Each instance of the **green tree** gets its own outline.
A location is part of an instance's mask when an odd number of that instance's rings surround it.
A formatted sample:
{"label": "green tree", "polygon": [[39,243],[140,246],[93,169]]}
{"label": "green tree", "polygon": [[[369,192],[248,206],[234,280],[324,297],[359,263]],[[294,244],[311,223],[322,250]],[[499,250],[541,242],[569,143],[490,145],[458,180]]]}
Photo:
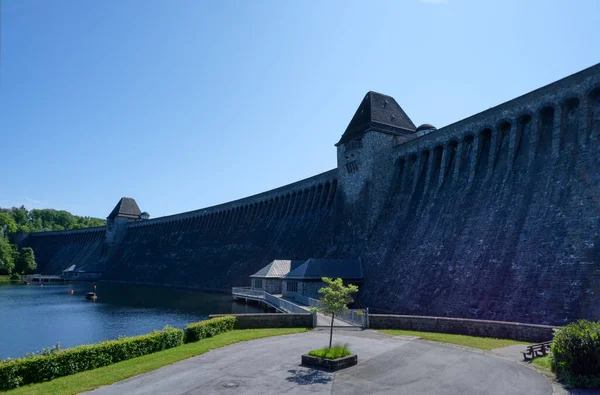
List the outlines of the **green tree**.
{"label": "green tree", "polygon": [[7,225],[7,233],[15,233],[17,230],[17,224],[13,218],[12,217],[12,216],[5,212],[0,212],[0,228],[4,230],[4,226]]}
{"label": "green tree", "polygon": [[5,238],[0,237],[0,273],[8,275],[14,270],[15,251],[13,245]]}
{"label": "green tree", "polygon": [[17,229],[17,232],[22,232],[29,233],[31,232],[31,228],[29,226],[23,225],[19,225]]}
{"label": "green tree", "polygon": [[15,263],[15,270],[20,274],[26,274],[34,271],[37,267],[35,260],[34,252],[33,252],[32,248],[26,247],[21,249],[18,258]]}
{"label": "green tree", "polygon": [[344,286],[341,278],[332,279],[323,276],[322,281],[329,285],[322,288],[317,292],[322,295],[319,302],[319,310],[329,313],[332,315],[331,322],[329,348],[332,348],[332,340],[334,320],[335,314],[342,312],[348,309],[348,305],[354,301],[350,294],[358,292],[358,287],[351,284]]}
{"label": "green tree", "polygon": [[27,225],[29,218],[29,213],[25,206],[21,206],[20,208],[13,207],[11,210],[11,214],[17,225]]}

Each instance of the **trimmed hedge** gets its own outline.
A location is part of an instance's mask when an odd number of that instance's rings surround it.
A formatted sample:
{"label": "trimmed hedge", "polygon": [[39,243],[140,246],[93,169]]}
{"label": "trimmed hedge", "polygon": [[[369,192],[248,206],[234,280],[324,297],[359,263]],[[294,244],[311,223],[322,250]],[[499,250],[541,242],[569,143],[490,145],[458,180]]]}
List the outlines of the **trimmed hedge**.
{"label": "trimmed hedge", "polygon": [[600,388],[600,323],[581,320],[564,327],[555,334],[551,347],[552,354],[551,363],[552,371],[556,374],[558,379],[564,382],[565,386],[572,387]]}
{"label": "trimmed hedge", "polygon": [[189,324],[185,329],[185,333],[184,342],[187,343],[195,342],[204,338],[211,337],[218,334],[233,330],[236,322],[236,317],[232,316],[226,316],[224,317],[220,317],[214,318],[204,321]]}
{"label": "trimmed hedge", "polygon": [[32,383],[42,382],[88,370],[113,364],[125,360],[149,354],[181,345],[183,340],[183,330],[166,326],[162,331],[154,331],[149,334],[134,337],[122,338],[90,345],[84,345],[60,351],[31,356],[13,360],[0,361],[0,390],[6,390]]}

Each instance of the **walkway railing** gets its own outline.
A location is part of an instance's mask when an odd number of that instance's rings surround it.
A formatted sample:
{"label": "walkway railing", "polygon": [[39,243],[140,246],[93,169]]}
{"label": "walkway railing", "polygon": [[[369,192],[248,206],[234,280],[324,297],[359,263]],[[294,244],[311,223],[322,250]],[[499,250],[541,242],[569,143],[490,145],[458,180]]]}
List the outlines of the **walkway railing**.
{"label": "walkway railing", "polygon": [[280,311],[288,313],[309,313],[310,311],[307,307],[303,307],[261,290],[253,289],[245,287],[235,287],[231,289],[234,297],[248,298],[256,300],[261,300]]}
{"label": "walkway railing", "polygon": [[296,294],[293,295],[294,300],[298,302],[307,306],[314,307],[318,307],[319,305],[319,300],[302,295],[296,293]]}
{"label": "walkway railing", "polygon": [[[232,292],[233,298],[241,298],[261,301],[284,313],[309,313],[311,308],[319,306],[319,300],[301,295],[296,293],[289,296],[297,302],[305,306],[301,306],[290,301],[269,293],[265,291],[248,287],[233,287]],[[368,309],[350,309],[335,315],[335,326],[348,326],[365,328],[369,327]],[[313,313],[315,325],[328,325],[332,315],[326,313]]]}
{"label": "walkway railing", "polygon": [[282,310],[284,310],[289,313],[309,313],[310,311],[306,308],[304,308],[291,302],[265,292],[265,300],[270,304],[280,308]]}

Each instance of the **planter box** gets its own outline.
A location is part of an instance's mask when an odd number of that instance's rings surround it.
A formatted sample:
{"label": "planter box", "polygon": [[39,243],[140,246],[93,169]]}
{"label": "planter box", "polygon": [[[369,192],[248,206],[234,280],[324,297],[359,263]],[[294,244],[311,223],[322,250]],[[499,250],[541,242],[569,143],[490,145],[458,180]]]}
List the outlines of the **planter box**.
{"label": "planter box", "polygon": [[307,354],[303,354],[301,358],[301,364],[306,366],[323,368],[332,371],[336,371],[347,368],[353,366],[357,364],[357,355],[353,354],[349,356],[336,359],[328,359],[319,357],[311,356]]}

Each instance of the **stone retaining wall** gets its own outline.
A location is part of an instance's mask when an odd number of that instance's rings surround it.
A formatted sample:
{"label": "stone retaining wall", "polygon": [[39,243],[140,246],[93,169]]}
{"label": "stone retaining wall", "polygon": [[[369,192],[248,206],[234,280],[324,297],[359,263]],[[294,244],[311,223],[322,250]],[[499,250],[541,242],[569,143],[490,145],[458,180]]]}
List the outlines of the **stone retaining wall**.
{"label": "stone retaining wall", "polygon": [[370,326],[371,329],[397,329],[445,333],[498,338],[509,339],[532,342],[540,342],[552,340],[555,327],[551,326],[528,324],[510,322],[479,320],[440,317],[412,316],[401,315],[369,314]]}
{"label": "stone retaining wall", "polygon": [[225,314],[209,315],[210,318],[225,316],[233,316],[237,317],[235,329],[276,328],[282,328],[313,327],[313,315],[309,313],[303,314],[284,314],[274,313],[270,314]]}

